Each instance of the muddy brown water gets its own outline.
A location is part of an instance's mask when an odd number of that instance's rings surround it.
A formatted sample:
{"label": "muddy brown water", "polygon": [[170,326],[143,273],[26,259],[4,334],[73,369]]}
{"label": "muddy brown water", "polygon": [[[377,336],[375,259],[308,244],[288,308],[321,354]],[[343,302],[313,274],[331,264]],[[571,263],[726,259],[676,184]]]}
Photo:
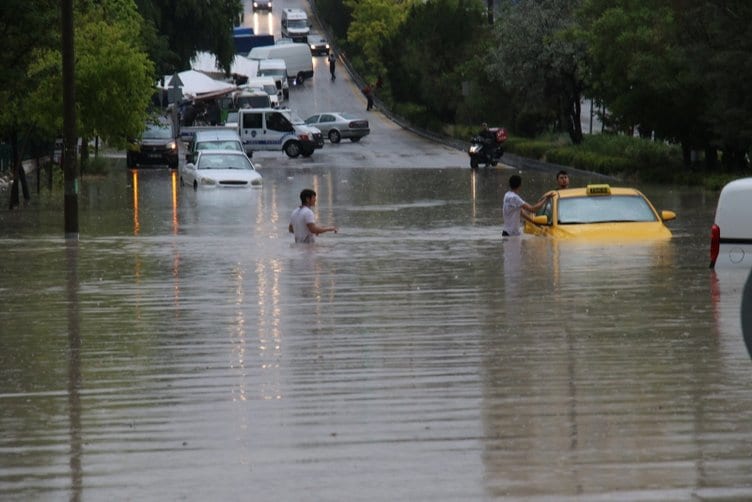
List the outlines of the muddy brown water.
{"label": "muddy brown water", "polygon": [[[743,500],[752,498],[752,366],[739,330],[740,275],[708,271],[708,237],[717,195],[694,188],[640,186],[658,208],[676,210],[672,241],[661,245],[605,246],[550,242],[542,238],[500,239],[500,199],[510,171],[455,169],[268,169],[263,170],[265,187],[251,192],[196,192],[180,189],[177,178],[165,170],[120,171],[105,178],[81,182],[79,241],[65,241],[60,199],[43,193],[22,211],[0,213],[0,498],[4,500],[521,500]],[[292,246],[286,221],[304,186],[318,190],[317,220],[340,226],[340,233],[322,235],[315,247]],[[523,197],[531,201],[554,184],[552,173],[523,173]]]}

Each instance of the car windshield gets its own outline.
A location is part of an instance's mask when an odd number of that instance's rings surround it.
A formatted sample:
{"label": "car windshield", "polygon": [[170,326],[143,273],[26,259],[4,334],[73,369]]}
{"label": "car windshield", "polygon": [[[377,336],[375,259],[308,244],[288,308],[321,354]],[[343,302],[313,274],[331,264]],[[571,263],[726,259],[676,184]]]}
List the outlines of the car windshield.
{"label": "car windshield", "polygon": [[295,112],[290,111],[288,119],[289,118],[292,124],[298,124],[296,125],[304,124],[306,124],[305,123],[302,118],[298,116]]}
{"label": "car windshield", "polygon": [[168,139],[172,138],[172,131],[169,125],[161,124],[149,124],[144,132],[142,137],[145,139]]}
{"label": "car windshield", "polygon": [[612,196],[589,196],[560,198],[558,206],[558,224],[578,224],[612,222],[652,222],[657,221],[656,216],[644,198],[638,195]]}
{"label": "car windshield", "polygon": [[356,120],[360,119],[360,117],[348,112],[344,112],[340,114],[345,120]]}
{"label": "car windshield", "polygon": [[235,140],[214,140],[212,141],[204,141],[198,142],[196,146],[196,150],[227,150],[242,151],[239,141]]}
{"label": "car windshield", "polygon": [[231,169],[254,170],[253,166],[247,158],[243,155],[201,155],[197,168],[206,170],[211,169]]}
{"label": "car windshield", "polygon": [[302,19],[296,20],[289,20],[288,18],[287,24],[288,28],[299,29],[304,29],[308,28],[308,24],[306,20]]}
{"label": "car windshield", "polygon": [[269,76],[273,77],[280,76],[284,76],[284,71],[281,69],[262,69],[264,70],[259,70],[259,76]]}

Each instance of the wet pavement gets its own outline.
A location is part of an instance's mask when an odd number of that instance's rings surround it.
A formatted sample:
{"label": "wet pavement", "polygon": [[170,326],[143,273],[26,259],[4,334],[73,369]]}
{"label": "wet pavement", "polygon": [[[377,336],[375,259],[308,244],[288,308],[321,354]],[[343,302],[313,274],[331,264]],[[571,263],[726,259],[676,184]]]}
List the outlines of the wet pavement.
{"label": "wet pavement", "polygon": [[[266,167],[261,191],[182,192],[169,170],[115,171],[110,177],[82,182],[80,241],[64,241],[60,200],[43,193],[22,211],[0,213],[0,429],[0,497],[4,500],[602,500],[746,500],[752,498],[752,366],[739,329],[740,283],[708,270],[707,236],[717,195],[693,189],[641,187],[659,208],[678,212],[670,244],[609,247],[555,244],[541,238],[500,239],[500,201],[510,170],[310,168]],[[324,234],[315,247],[292,246],[286,222],[303,186],[319,191],[317,220],[341,227],[339,235]],[[525,172],[522,196],[530,200],[553,184],[553,173]]]}

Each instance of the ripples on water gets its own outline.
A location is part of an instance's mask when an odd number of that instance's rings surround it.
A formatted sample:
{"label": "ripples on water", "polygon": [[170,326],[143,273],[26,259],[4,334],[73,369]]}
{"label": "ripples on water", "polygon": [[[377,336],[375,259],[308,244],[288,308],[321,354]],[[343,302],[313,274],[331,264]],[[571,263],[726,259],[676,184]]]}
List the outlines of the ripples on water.
{"label": "ripples on water", "polygon": [[[657,207],[677,210],[673,241],[662,245],[610,247],[551,243],[541,238],[500,239],[500,200],[509,172],[405,170],[268,171],[261,191],[226,193],[184,193],[165,170],[120,176],[86,186],[81,197],[81,241],[66,252],[60,213],[53,199],[0,218],[3,229],[0,331],[0,493],[4,499],[129,499],[420,500],[545,499],[675,500],[750,497],[750,362],[743,348],[728,281],[719,284],[707,269],[706,236],[715,201],[704,193],[645,189]],[[291,246],[286,221],[304,186],[319,191],[318,221],[339,226],[341,233],[322,235],[315,247]],[[523,196],[530,200],[551,186],[552,173],[524,173]]]}

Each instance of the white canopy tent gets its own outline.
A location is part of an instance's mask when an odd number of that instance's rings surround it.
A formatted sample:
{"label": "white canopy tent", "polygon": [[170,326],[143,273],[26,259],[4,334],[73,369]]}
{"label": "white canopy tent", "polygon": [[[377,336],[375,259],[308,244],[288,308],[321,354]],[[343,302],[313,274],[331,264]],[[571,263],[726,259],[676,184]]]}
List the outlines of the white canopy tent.
{"label": "white canopy tent", "polygon": [[[191,62],[192,69],[210,75],[222,78],[224,72],[218,68],[216,57],[212,54],[207,52],[198,52]],[[258,65],[258,61],[248,59],[247,57],[240,55],[236,55],[231,63],[230,74],[242,76],[249,78],[255,78],[257,75]]]}
{"label": "white canopy tent", "polygon": [[[183,96],[191,98],[200,97],[204,95],[219,95],[233,91],[237,88],[235,84],[214,79],[202,72],[194,70],[189,70],[177,73],[177,77],[180,79]],[[160,89],[167,90],[171,87],[170,84],[175,75],[165,75],[164,80],[164,86],[161,82],[157,84]]]}

